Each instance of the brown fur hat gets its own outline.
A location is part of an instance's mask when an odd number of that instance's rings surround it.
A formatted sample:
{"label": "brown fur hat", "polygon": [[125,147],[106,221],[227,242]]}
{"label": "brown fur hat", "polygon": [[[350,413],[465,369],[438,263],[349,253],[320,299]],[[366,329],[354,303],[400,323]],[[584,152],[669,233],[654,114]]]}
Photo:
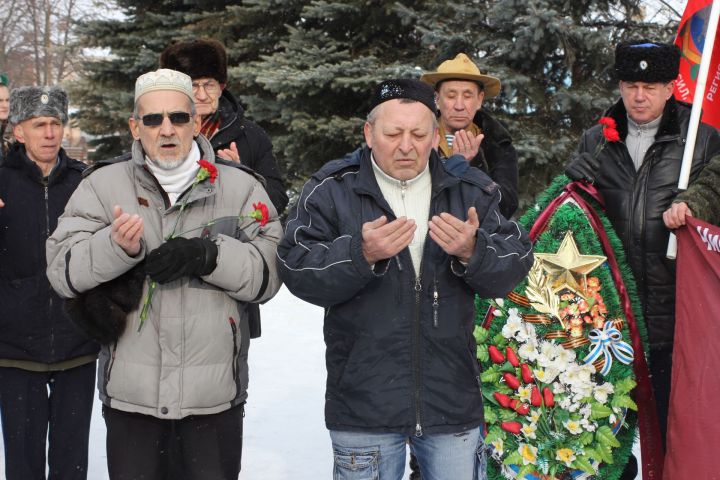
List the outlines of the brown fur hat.
{"label": "brown fur hat", "polygon": [[227,83],[227,55],[225,49],[221,43],[213,39],[197,39],[188,41],[183,41],[170,44],[160,55],[160,67],[179,71],[188,75],[193,79],[206,77],[213,78],[222,84]]}

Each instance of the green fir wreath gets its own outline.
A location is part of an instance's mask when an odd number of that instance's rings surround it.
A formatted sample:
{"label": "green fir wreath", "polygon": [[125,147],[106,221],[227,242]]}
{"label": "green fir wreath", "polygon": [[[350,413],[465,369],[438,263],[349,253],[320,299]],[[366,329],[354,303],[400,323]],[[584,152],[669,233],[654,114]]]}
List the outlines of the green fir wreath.
{"label": "green fir wreath", "polygon": [[[587,340],[590,331],[616,328],[618,346],[632,344],[627,323],[624,319],[622,300],[614,283],[608,262],[604,262],[584,277],[581,282],[599,282],[597,299],[584,300],[566,289],[552,296],[553,309],[539,311],[536,303],[528,301],[542,279],[539,267],[529,274],[505,299],[477,300],[478,313],[475,334],[478,345],[477,355],[482,367],[482,380],[487,432],[486,444],[491,445],[492,458],[488,463],[488,479],[495,480],[509,478],[548,479],[600,478],[610,480],[618,479],[627,463],[636,434],[637,406],[631,396],[636,383],[632,361],[620,362],[622,355],[606,350],[612,358],[601,355],[596,365],[584,365],[584,360],[598,345]],[[580,255],[604,257],[602,246],[584,210],[572,201],[560,205],[534,243],[534,253],[556,253],[569,232]],[[596,212],[608,237],[628,293],[646,357],[646,333],[635,285],[620,242],[600,206],[586,194],[582,196]],[[539,197],[536,204],[520,218],[519,223],[529,231],[545,208],[562,192],[570,180],[562,174]],[[576,315],[573,319],[586,318],[582,338],[564,337],[566,349],[556,339],[567,325],[557,319],[571,309],[560,298],[580,300],[586,315]],[[594,305],[602,306],[604,314],[594,317],[598,322],[605,317],[606,322],[591,324],[588,308]],[[607,363],[609,370],[603,376],[598,370]],[[559,314],[546,314],[551,310]]]}

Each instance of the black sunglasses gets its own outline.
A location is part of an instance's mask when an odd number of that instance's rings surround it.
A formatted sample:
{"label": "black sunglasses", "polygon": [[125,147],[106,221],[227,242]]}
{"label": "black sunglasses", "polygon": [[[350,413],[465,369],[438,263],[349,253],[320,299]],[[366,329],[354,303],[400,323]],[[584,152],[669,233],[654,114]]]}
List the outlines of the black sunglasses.
{"label": "black sunglasses", "polygon": [[[176,112],[169,112],[167,115],[173,125],[183,125],[189,123],[191,118],[190,113],[180,111]],[[142,116],[142,121],[145,126],[151,127],[160,126],[162,123],[165,115],[161,113],[150,113]]]}

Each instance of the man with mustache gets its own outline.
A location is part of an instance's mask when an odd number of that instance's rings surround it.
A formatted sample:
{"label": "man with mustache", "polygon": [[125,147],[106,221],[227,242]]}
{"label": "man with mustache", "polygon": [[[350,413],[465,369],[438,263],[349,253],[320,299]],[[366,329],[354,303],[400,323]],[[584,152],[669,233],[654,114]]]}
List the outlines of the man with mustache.
{"label": "man with mustache", "polygon": [[10,148],[0,168],[0,301],[0,410],[5,452],[5,478],[9,480],[44,480],[46,476],[46,458],[49,478],[85,480],[87,476],[88,444],[98,346],[75,329],[62,308],[63,302],[52,290],[46,276],[45,243],[75,188],[80,182],[85,165],[68,157],[61,145],[64,125],[68,122],[68,100],[66,92],[60,87],[20,87],[11,91],[8,118],[17,140]]}
{"label": "man with mustache", "polygon": [[[670,230],[663,224],[663,212],[668,209],[678,193],[677,186],[689,123],[691,106],[674,100],[673,92],[679,69],[680,53],[676,46],[644,40],[619,43],[616,48],[614,71],[619,83],[620,99],[604,114],[615,121],[620,141],[607,141],[603,134],[603,125],[596,125],[583,133],[579,148],[566,169],[566,174],[572,179],[589,181],[602,194],[606,213],[622,243],[636,282],[644,319],[647,325],[650,354],[649,364],[663,444],[665,439],[669,401],[675,316],[675,262],[665,258]],[[714,127],[700,124],[692,159],[691,184],[711,158],[720,152],[720,136]],[[634,461],[620,478],[631,479],[635,477]]]}
{"label": "man with mustache", "polygon": [[[430,86],[418,80],[397,79],[383,82],[375,89],[364,130],[367,146],[340,160],[331,161],[312,176],[288,218],[286,231],[278,250],[280,272],[290,291],[305,301],[325,307],[324,330],[328,374],[325,413],[334,453],[334,479],[402,479],[408,442],[425,480],[486,479],[483,437],[483,405],[474,338],[475,294],[492,298],[506,295],[525,275],[534,261],[527,233],[499,213],[499,187],[479,169],[469,168],[463,158],[441,162],[435,149],[439,142],[434,93]],[[460,161],[466,168],[451,170]]]}
{"label": "man with mustache", "polygon": [[[54,288],[65,298],[72,298],[71,307],[76,322],[102,341],[97,383],[107,429],[108,468],[111,480],[130,479],[166,480],[172,468],[182,473],[184,480],[237,480],[241,461],[244,404],[247,399],[249,330],[246,305],[271,298],[280,287],[274,254],[283,228],[260,180],[250,172],[216,159],[210,142],[199,133],[201,121],[195,110],[190,76],[177,71],[162,69],[139,76],[135,86],[135,109],[128,123],[134,140],[131,160],[101,165],[85,177],[70,201],[47,245],[48,276]],[[271,215],[261,223],[247,217],[263,203]],[[152,297],[147,296],[150,285],[155,285]],[[147,319],[140,313],[147,304]]]}

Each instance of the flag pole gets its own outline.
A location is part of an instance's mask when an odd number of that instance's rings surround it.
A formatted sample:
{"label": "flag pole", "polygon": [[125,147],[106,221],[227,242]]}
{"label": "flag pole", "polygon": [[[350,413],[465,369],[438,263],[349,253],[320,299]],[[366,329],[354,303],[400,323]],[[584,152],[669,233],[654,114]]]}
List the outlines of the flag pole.
{"label": "flag pole", "polygon": [[[687,189],[691,171],[693,154],[705,95],[705,89],[714,46],[720,11],[720,1],[713,1],[709,17],[709,21],[703,47],[698,78],[695,89],[688,130],[677,188],[682,191]],[[666,255],[668,259],[675,259],[677,252],[677,241],[675,235],[671,233],[669,239]]]}

